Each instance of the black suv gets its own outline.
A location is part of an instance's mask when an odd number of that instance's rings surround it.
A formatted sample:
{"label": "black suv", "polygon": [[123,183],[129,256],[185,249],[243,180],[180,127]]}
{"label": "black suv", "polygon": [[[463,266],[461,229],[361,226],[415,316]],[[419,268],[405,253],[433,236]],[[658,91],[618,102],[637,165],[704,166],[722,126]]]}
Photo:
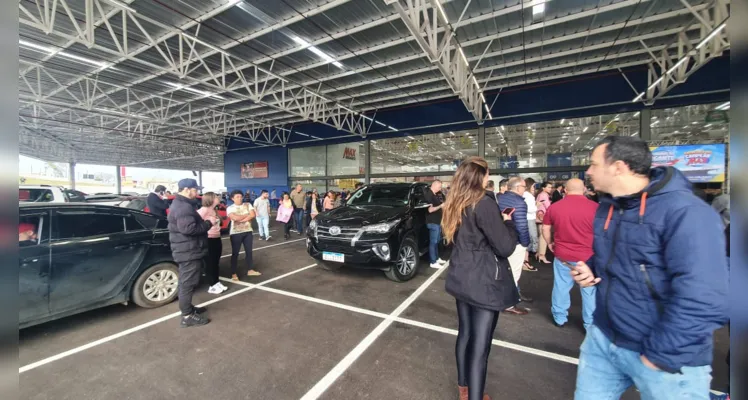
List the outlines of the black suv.
{"label": "black suv", "polygon": [[72,203],[56,204],[33,203],[19,205],[19,324],[22,328],[117,303],[126,303],[131,300],[139,306],[150,308],[161,306],[173,301],[177,297],[178,271],[171,254],[166,220],[150,214],[118,207]]}
{"label": "black suv", "polygon": [[409,280],[415,276],[418,270],[419,258],[428,251],[429,235],[425,220],[429,205],[424,199],[424,191],[428,189],[428,185],[424,183],[382,183],[364,186],[353,194],[343,206],[320,214],[310,225],[307,231],[307,250],[310,255],[319,261],[322,267],[328,269],[336,269],[343,265],[383,270],[389,279],[400,282]]}

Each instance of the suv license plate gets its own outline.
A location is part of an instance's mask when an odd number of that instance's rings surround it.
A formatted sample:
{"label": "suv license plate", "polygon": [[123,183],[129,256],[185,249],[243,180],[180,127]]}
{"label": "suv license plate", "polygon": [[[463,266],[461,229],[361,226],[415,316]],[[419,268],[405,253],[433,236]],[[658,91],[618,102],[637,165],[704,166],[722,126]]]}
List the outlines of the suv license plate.
{"label": "suv license plate", "polygon": [[344,254],[339,253],[323,252],[323,257],[322,257],[324,261],[329,261],[343,263],[344,261]]}

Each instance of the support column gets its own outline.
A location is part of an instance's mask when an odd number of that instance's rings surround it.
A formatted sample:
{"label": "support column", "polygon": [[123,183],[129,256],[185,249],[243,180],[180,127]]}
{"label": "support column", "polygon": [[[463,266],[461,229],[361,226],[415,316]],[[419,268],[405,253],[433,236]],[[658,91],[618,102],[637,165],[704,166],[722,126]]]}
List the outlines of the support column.
{"label": "support column", "polygon": [[74,162],[70,162],[69,165],[69,172],[70,188],[71,190],[75,190],[75,169],[76,163]]}
{"label": "support column", "polygon": [[485,127],[486,126],[482,125],[478,127],[478,156],[485,159],[485,153],[486,155],[485,148],[486,140],[485,131]]}
{"label": "support column", "polygon": [[641,139],[648,142],[652,140],[651,129],[651,109],[645,108],[640,112],[639,119],[640,117],[639,124],[639,132]]}
{"label": "support column", "polygon": [[121,174],[122,168],[119,164],[116,167],[116,174],[115,172],[116,180],[116,194],[121,194],[122,192],[122,172]]}
{"label": "support column", "polygon": [[199,170],[201,171],[198,171],[198,182],[199,186],[203,186],[203,171]]}
{"label": "support column", "polygon": [[365,161],[365,183],[366,185],[370,184],[371,172],[371,150],[370,139],[366,139],[364,143]]}

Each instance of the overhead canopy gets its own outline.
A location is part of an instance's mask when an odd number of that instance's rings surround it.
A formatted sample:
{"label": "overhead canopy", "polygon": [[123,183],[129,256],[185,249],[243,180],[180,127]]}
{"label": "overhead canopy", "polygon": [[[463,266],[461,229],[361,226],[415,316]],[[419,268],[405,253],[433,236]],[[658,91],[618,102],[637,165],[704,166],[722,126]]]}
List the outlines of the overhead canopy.
{"label": "overhead canopy", "polygon": [[32,0],[20,2],[20,152],[44,160],[161,168],[221,170],[228,138],[253,146],[284,145],[342,134],[360,138],[371,132],[398,132],[398,127],[376,116],[387,109],[442,99],[457,99],[463,105],[443,119],[481,124],[500,115],[493,107],[498,90],[512,86],[649,64],[648,89],[632,88],[631,101],[651,104],[729,46],[726,25],[730,13],[728,0],[535,0],[531,1],[437,0],[183,0],[177,3],[130,0]]}

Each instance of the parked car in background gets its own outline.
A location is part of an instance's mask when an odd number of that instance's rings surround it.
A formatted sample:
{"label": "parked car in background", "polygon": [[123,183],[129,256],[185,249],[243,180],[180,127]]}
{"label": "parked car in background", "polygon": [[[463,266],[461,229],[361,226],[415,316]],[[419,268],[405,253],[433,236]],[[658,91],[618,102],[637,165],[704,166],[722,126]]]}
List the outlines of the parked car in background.
{"label": "parked car in background", "polygon": [[130,209],[81,203],[61,204],[32,203],[19,205],[19,326],[22,328],[109,305],[132,301],[141,307],[152,308],[168,304],[176,298],[178,282],[177,266],[172,260],[166,220],[149,214]]}
{"label": "parked car in background", "polygon": [[47,185],[19,185],[19,203],[57,203],[80,202],[86,202],[86,194],[80,191],[67,189],[62,187]]}
{"label": "parked car in background", "polygon": [[115,206],[123,200],[126,196],[119,195],[115,194],[98,194],[96,195],[91,195],[85,196],[85,201],[90,203],[94,203],[102,205],[110,205]]}
{"label": "parked car in background", "polygon": [[344,265],[361,268],[381,269],[389,279],[400,282],[412,279],[418,272],[419,258],[428,251],[429,234],[426,225],[425,218],[429,204],[425,202],[424,192],[429,186],[424,183],[383,183],[364,186],[353,194],[343,206],[320,214],[311,222],[307,232],[307,252],[326,269],[337,269]]}
{"label": "parked car in background", "polygon": [[[142,211],[147,213],[150,212],[147,205],[147,196],[139,196],[126,198],[115,204],[116,206]],[[227,208],[225,204],[221,203],[216,208],[218,214],[222,220],[221,231],[224,232],[228,231],[230,222],[227,216]],[[169,208],[176,195],[171,195],[166,198],[167,205]],[[199,209],[201,205],[202,197],[198,196],[195,201],[195,205],[196,209]],[[168,208],[167,210],[167,216],[168,214]]]}

